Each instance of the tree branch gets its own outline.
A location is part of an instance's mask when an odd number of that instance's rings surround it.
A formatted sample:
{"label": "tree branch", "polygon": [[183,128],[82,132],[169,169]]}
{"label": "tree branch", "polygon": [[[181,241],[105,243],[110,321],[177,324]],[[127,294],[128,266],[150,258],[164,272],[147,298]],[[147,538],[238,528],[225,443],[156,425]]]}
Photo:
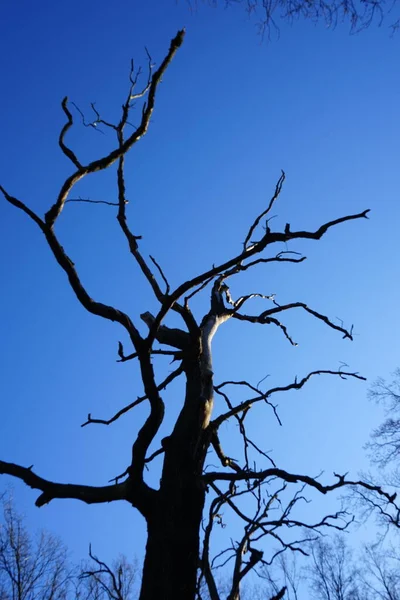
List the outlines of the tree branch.
{"label": "tree branch", "polygon": [[122,156],[128,152],[135,143],[139,141],[142,136],[146,134],[154,107],[157,88],[168,66],[172,60],[176,52],[183,42],[185,32],[181,29],[172,40],[167,54],[160,66],[154,73],[149,87],[147,101],[143,107],[141,123],[138,127],[127,139],[122,146],[115,149],[106,156],[91,162],[86,166],[82,166],[65,181],[59,193],[57,200],[45,215],[45,222],[51,229],[62,210],[68,195],[75,184],[86,175],[108,168],[110,166]]}
{"label": "tree branch", "polygon": [[386,492],[379,486],[362,481],[356,481],[346,480],[344,475],[333,474],[338,480],[335,484],[323,485],[315,478],[305,475],[292,474],[282,469],[276,468],[270,468],[262,471],[244,471],[240,473],[224,472],[208,472],[202,475],[202,480],[206,483],[220,480],[235,482],[244,480],[249,481],[254,480],[263,481],[268,478],[279,478],[289,483],[303,483],[325,495],[330,492],[345,487],[359,487],[376,493],[390,504],[394,505],[394,501],[395,497]]}
{"label": "tree branch", "polygon": [[64,139],[67,132],[73,125],[73,119],[72,115],[67,106],[68,99],[66,96],[62,101],[61,105],[64,112],[67,117],[67,123],[63,127],[60,134],[59,139],[59,145],[64,154],[69,158],[78,170],[83,169],[81,164],[72,150],[65,145]]}
{"label": "tree branch", "polygon": [[116,500],[127,500],[125,483],[114,485],[99,487],[81,485],[57,483],[46,480],[32,472],[32,467],[27,468],[11,463],[0,461],[0,474],[7,474],[22,480],[27,485],[33,489],[41,490],[42,494],[36,500],[36,506],[40,507],[48,503],[54,499],[76,499],[84,502],[88,504],[110,502]]}
{"label": "tree branch", "polygon": [[319,240],[330,228],[342,223],[352,220],[363,218],[367,218],[370,208],[360,213],[339,218],[328,222],[320,226],[315,232],[301,231],[293,232],[289,231],[283,232],[272,232],[268,229],[263,237],[253,245],[239,254],[223,263],[220,264],[183,283],[170,294],[165,300],[158,314],[155,318],[148,337],[149,341],[156,337],[156,333],[162,321],[172,306],[183,296],[190,290],[219,275],[241,264],[244,260],[260,253],[268,246],[274,243],[281,242],[286,242],[293,239],[302,239]]}
{"label": "tree branch", "polygon": [[[159,343],[177,348],[181,350],[184,350],[188,348],[190,340],[188,333],[178,328],[171,328],[163,325],[158,327],[156,334],[156,338]],[[146,324],[150,330],[154,327],[155,318],[149,311],[140,315],[140,317]]]}
{"label": "tree branch", "polygon": [[248,245],[255,230],[259,224],[262,218],[266,216],[270,211],[273,205],[278,198],[282,189],[283,184],[285,180],[285,173],[282,169],[281,174],[276,185],[275,191],[269,203],[267,208],[257,217],[251,226],[245,239],[243,245],[244,251],[248,250]]}
{"label": "tree branch", "polygon": [[[90,424],[97,424],[110,425],[118,419],[136,406],[140,404],[144,401],[148,399],[147,393],[121,409],[116,413],[108,420],[92,418],[91,413],[88,414],[87,422],[82,423],[81,427],[84,427]],[[180,366],[167,376],[157,387],[158,391],[164,390],[172,381],[183,373],[183,368],[181,364]]]}
{"label": "tree branch", "polygon": [[[259,395],[247,400],[232,408],[227,412],[219,416],[210,423],[209,427],[212,429],[217,430],[222,423],[233,416],[249,409],[254,404],[261,401],[265,401],[274,409],[276,408],[269,401],[270,395],[280,392],[284,392],[292,390],[300,390],[314,375],[333,375],[338,376],[343,379],[350,377],[365,381],[366,378],[356,373],[345,372],[343,371],[320,370],[311,372],[299,381],[296,378],[294,382],[285,386],[283,386],[272,388],[265,392],[257,391]],[[216,386],[216,391],[219,392],[222,386],[230,384],[239,385],[247,385],[251,389],[255,389],[246,382],[228,382]],[[275,411],[275,415],[278,416]]]}

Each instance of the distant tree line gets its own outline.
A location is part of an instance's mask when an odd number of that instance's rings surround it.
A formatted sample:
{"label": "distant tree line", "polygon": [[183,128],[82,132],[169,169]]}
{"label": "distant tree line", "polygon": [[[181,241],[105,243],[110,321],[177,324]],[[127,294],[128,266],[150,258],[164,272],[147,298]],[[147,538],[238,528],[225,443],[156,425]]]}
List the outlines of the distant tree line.
{"label": "distant tree line", "polygon": [[136,562],[128,562],[126,556],[120,556],[110,567],[89,550],[89,558],[77,565],[70,563],[66,546],[58,537],[44,531],[35,536],[28,532],[22,516],[16,511],[11,494],[6,493],[1,496],[2,514],[0,518],[0,600],[132,600],[137,596],[135,586],[138,582]]}
{"label": "distant tree line", "polygon": [[[75,565],[70,562],[66,545],[57,537],[44,531],[35,536],[29,533],[22,517],[16,510],[10,493],[1,497],[3,512],[0,521],[0,600],[133,600],[137,599],[140,576],[136,562],[121,556],[109,566],[89,549],[89,559]],[[299,560],[293,552],[279,555],[272,568],[260,572],[260,583],[245,588],[241,596],[242,600],[262,600],[266,597],[289,600],[300,600],[306,598],[317,600],[400,600],[400,553],[394,545],[379,543],[366,545],[357,554],[351,549],[344,534],[330,537],[320,537],[311,541],[307,549],[308,558]],[[230,590],[229,582],[224,586],[223,575],[219,583],[221,592]]]}

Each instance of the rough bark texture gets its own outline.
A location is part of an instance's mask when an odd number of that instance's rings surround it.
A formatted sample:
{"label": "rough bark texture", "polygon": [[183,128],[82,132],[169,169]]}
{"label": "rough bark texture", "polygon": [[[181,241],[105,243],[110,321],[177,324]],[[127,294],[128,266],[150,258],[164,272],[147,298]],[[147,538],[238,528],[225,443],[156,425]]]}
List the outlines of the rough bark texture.
{"label": "rough bark texture", "polygon": [[197,571],[199,566],[200,544],[200,527],[205,502],[206,486],[201,480],[206,452],[206,447],[204,431],[209,421],[210,408],[212,404],[212,375],[209,370],[204,368],[203,357],[200,353],[200,338],[191,357],[189,350],[183,362],[187,379],[184,405],[171,435],[163,441],[165,453],[162,475],[154,512],[147,520],[148,534],[140,600],[150,600],[156,598],[187,600],[195,598]]}

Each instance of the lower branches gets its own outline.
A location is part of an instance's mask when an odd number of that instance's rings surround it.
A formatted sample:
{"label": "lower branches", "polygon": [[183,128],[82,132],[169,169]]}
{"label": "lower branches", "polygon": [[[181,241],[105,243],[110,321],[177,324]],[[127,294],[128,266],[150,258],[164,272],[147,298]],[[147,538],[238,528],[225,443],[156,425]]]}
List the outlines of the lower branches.
{"label": "lower branches", "polygon": [[119,484],[99,487],[82,485],[57,483],[44,479],[36,474],[32,471],[33,465],[27,468],[16,464],[3,461],[0,461],[0,474],[7,474],[22,480],[25,484],[34,489],[40,490],[42,492],[35,502],[36,506],[40,507],[48,503],[54,499],[76,499],[84,502],[88,504],[103,503],[111,502],[117,500],[127,500],[127,489],[126,482]]}

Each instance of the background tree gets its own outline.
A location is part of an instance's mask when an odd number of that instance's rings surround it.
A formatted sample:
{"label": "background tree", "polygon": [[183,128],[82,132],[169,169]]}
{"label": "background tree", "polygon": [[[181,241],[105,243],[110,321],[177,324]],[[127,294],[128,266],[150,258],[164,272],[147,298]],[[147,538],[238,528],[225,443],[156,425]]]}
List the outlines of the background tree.
{"label": "background tree", "polygon": [[74,584],[74,593],[77,600],[133,600],[137,597],[138,567],[136,561],[129,562],[126,557],[122,555],[110,565],[101,560],[94,554],[90,545],[89,554],[90,560],[81,564],[73,580]]}
{"label": "background tree", "polygon": [[366,545],[356,553],[351,550],[346,540],[342,535],[330,538],[321,538],[312,543],[310,552],[311,562],[307,562],[305,568],[306,580],[313,597],[317,600],[399,600],[400,594],[399,556],[395,547],[378,543]]}
{"label": "background tree", "polygon": [[[381,26],[387,18],[391,31],[397,31],[399,26],[398,5],[396,1],[389,5],[381,0],[375,2],[358,0],[281,0],[277,3],[270,0],[224,0],[225,6],[242,4],[249,14],[255,16],[262,34],[266,33],[270,35],[274,31],[279,33],[279,26],[282,21],[292,22],[300,18],[317,22],[321,21],[328,27],[334,27],[341,23],[349,23],[351,33],[359,32],[373,24]],[[222,3],[217,0],[204,0],[205,3],[215,6]],[[193,8],[198,2],[194,0],[189,3]]]}
{"label": "background tree", "polygon": [[[219,383],[215,382],[212,360],[212,341],[220,326],[229,321],[276,327],[291,345],[297,344],[282,319],[289,311],[299,309],[347,339],[352,340],[352,330],[299,300],[280,304],[270,290],[250,290],[234,299],[227,284],[250,269],[278,263],[298,264],[306,260],[304,256],[287,248],[292,240],[319,240],[333,227],[347,222],[367,218],[368,210],[327,221],[314,230],[294,229],[288,222],[282,231],[273,231],[270,218],[283,186],[285,174],[281,174],[269,202],[244,231],[240,248],[229,257],[173,287],[157,258],[143,256],[139,246],[141,236],[128,226],[125,163],[127,153],[147,132],[155,105],[156,91],[169,65],[183,42],[184,31],[179,31],[172,41],[165,57],[156,70],[149,56],[147,80],[139,88],[139,74],[132,65],[129,84],[120,119],[117,124],[105,119],[94,104],[90,118],[75,107],[84,125],[111,131],[116,136],[116,144],[110,152],[86,163],[67,145],[66,136],[74,123],[73,107],[66,97],[61,104],[66,120],[59,137],[59,146],[73,166],[73,171],[61,185],[57,197],[43,217],[1,186],[5,200],[23,212],[37,225],[81,305],[91,314],[119,324],[125,332],[126,342],[117,344],[120,362],[137,361],[145,391],[136,399],[107,418],[89,415],[83,426],[109,425],[144,402],[148,405],[148,413],[132,445],[126,468],[110,485],[100,486],[60,483],[38,476],[32,468],[0,460],[0,472],[17,478],[41,492],[35,503],[40,507],[56,499],[70,498],[91,504],[124,500],[140,512],[146,522],[148,535],[140,595],[141,600],[160,598],[180,600],[200,597],[204,580],[212,600],[220,598],[213,572],[224,563],[232,565],[228,600],[238,600],[243,580],[254,568],[270,566],[279,554],[287,550],[304,553],[304,546],[313,532],[328,528],[345,529],[350,519],[342,510],[307,520],[299,516],[299,506],[306,501],[306,489],[323,495],[347,487],[355,487],[374,492],[385,505],[395,506],[393,498],[378,486],[336,474],[334,480],[323,483],[318,477],[290,472],[275,463],[266,450],[253,440],[246,426],[249,414],[262,407],[280,422],[273,399],[283,392],[301,389],[316,375],[363,379],[357,372],[317,369],[288,383],[273,387],[233,379]],[[132,257],[154,294],[154,314],[147,310],[139,316],[147,328],[143,334],[137,317],[93,298],[79,275],[75,264],[63,247],[55,228],[67,203],[87,202],[115,207],[118,223]],[[115,166],[117,200],[106,198],[83,199],[74,193],[76,185],[86,177]],[[229,510],[242,521],[244,533],[225,549],[213,555],[211,543],[215,527],[224,525],[224,512]],[[162,392],[180,376],[184,381],[178,415],[172,427],[165,418],[166,408]],[[153,360],[166,357],[178,366],[164,378],[155,377]],[[162,459],[160,485],[150,484],[145,472],[158,456]],[[132,127],[130,116],[133,106],[142,100],[140,124]],[[201,292],[212,295],[207,307],[197,301]],[[258,310],[244,313],[244,307],[253,301]],[[222,400],[214,411],[214,393]],[[238,436],[236,444],[232,444],[232,431]],[[235,458],[225,449],[235,448]],[[190,307],[199,307],[200,317]],[[232,421],[237,429],[227,429]],[[283,587],[275,596],[283,597]],[[213,466],[217,457],[221,467]],[[204,517],[204,532],[200,529]]]}
{"label": "background tree", "polygon": [[[400,421],[399,417],[400,403],[400,372],[398,368],[393,374],[392,382],[388,382],[380,376],[370,388],[368,394],[369,399],[384,407],[386,415],[382,423],[372,431],[370,440],[366,445],[372,465],[378,467],[378,472],[363,473],[363,478],[373,486],[377,484],[384,485],[392,491],[391,497],[395,502],[400,485],[400,473],[398,463],[400,452]],[[353,490],[352,496],[357,506],[362,510],[363,516],[366,520],[373,514],[381,527],[379,536],[384,538],[390,527],[399,530],[399,511],[394,501],[390,506],[381,502],[381,498],[372,490]],[[375,552],[371,554],[370,560],[377,556]]]}
{"label": "background tree", "polygon": [[308,569],[309,577],[309,583],[313,597],[319,600],[360,600],[363,596],[360,591],[359,578],[359,571],[353,560],[352,554],[343,538],[338,536],[331,540],[319,539],[311,544],[311,565]]}
{"label": "background tree", "polygon": [[398,460],[400,456],[400,420],[399,416],[400,410],[400,368],[394,372],[392,381],[388,382],[382,378],[378,378],[369,390],[369,399],[383,406],[386,413],[386,417],[382,423],[372,432],[371,441],[367,446],[370,452],[372,462],[382,468],[392,465],[394,465],[396,469]]}
{"label": "background tree", "polygon": [[67,548],[60,539],[49,533],[42,531],[35,538],[26,527],[24,517],[17,513],[11,492],[1,495],[2,514],[0,521],[0,600],[134,600],[136,593],[135,585],[138,581],[136,561],[130,562],[122,555],[109,566],[89,550],[90,559],[83,562],[79,565],[73,565],[68,556]]}
{"label": "background tree", "polygon": [[68,592],[71,575],[71,569],[67,559],[67,552],[65,546],[57,537],[45,532],[40,533],[36,539],[32,539],[24,525],[23,518],[15,510],[11,496],[4,495],[2,501],[3,514],[0,524],[0,600],[62,600],[66,598]]}

